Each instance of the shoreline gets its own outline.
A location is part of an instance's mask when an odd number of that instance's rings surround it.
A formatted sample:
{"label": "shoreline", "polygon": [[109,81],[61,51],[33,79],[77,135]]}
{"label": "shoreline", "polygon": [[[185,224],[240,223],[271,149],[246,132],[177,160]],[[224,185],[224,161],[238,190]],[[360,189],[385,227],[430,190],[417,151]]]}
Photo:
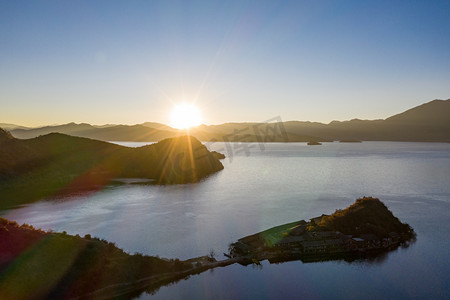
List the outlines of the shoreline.
{"label": "shoreline", "polygon": [[[136,281],[111,285],[78,297],[77,299],[89,298],[94,296],[97,299],[109,299],[112,297],[118,297],[127,295],[127,294],[148,292],[152,289],[155,289],[155,293],[160,287],[179,281],[180,280],[189,278],[190,276],[200,274],[208,270],[220,267],[225,267],[236,263],[240,263],[249,259],[241,257],[235,258],[231,258],[219,261],[215,260],[205,264],[205,256],[189,259],[181,262],[188,262],[193,263],[193,268],[184,271],[164,273],[142,278]],[[202,266],[195,266],[194,262],[202,262]],[[114,295],[108,293],[109,290],[115,290]],[[122,290],[116,291],[119,286],[123,286]]]}

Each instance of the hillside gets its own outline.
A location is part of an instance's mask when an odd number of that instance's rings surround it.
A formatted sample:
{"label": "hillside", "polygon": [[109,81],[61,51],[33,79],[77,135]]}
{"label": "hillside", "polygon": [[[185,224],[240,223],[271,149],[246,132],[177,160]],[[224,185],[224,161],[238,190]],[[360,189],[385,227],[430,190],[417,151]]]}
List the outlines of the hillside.
{"label": "hillside", "polygon": [[393,215],[391,211],[379,199],[370,197],[362,197],[364,198],[357,199],[356,202],[347,208],[342,210],[338,210],[330,216],[323,216],[315,229],[319,230],[338,231],[347,234],[355,235],[357,236],[361,234],[373,234],[380,238],[385,238],[389,236],[389,233],[394,232],[405,236],[407,239],[412,237],[414,233],[411,227],[407,224],[401,223],[399,219]]}
{"label": "hillside", "polygon": [[155,144],[137,148],[130,148],[100,141],[54,133],[27,140],[21,140],[13,138],[6,132],[0,129],[0,187],[2,199],[0,206],[17,205],[16,200],[25,201],[30,201],[46,196],[71,190],[96,187],[100,188],[117,177],[144,178],[150,179],[159,184],[183,183],[196,182],[213,173],[223,169],[217,155],[211,152],[195,138],[188,136],[184,136],[162,140]]}
{"label": "hillside", "polygon": [[292,121],[283,123],[285,130],[291,133],[301,133],[306,135],[319,136],[325,139],[338,140],[346,140],[385,141],[437,142],[450,142],[450,136],[450,99],[448,100],[435,100],[424,104],[383,120],[365,120],[355,119],[348,121],[334,121],[328,124]]}
{"label": "hillside", "polygon": [[[115,244],[86,235],[84,238],[63,233],[46,232],[25,224],[21,225],[0,217],[0,273],[0,299],[71,299],[75,297],[83,296],[87,299],[98,299],[98,297],[113,298],[128,284],[143,278],[152,278],[154,283],[129,291],[133,293],[124,298],[131,298],[138,295],[146,290],[150,292],[165,283],[179,279],[181,272],[193,268],[192,263],[138,254],[131,255],[116,247]],[[85,296],[90,293],[112,285],[118,285],[117,288],[104,289],[100,295]]]}
{"label": "hillside", "polygon": [[393,122],[418,123],[430,123],[434,125],[440,125],[444,126],[449,124],[450,108],[450,99],[446,100],[435,100],[408,110],[402,113],[398,114],[386,119],[386,121]]}
{"label": "hillside", "polygon": [[279,262],[297,259],[304,261],[314,261],[355,258],[364,255],[381,255],[399,246],[408,247],[415,239],[416,235],[413,229],[407,224],[400,222],[379,199],[370,197],[362,197],[346,209],[338,210],[330,216],[324,215],[313,218],[308,222],[302,220],[281,225],[241,238],[237,242],[230,244],[228,257],[248,258],[248,263],[256,262],[267,259],[271,262]]}

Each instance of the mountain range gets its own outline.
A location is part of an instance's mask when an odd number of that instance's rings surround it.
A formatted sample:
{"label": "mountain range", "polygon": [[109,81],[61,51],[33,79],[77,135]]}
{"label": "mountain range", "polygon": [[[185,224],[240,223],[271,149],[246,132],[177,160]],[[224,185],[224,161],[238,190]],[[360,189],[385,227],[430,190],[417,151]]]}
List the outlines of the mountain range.
{"label": "mountain range", "polygon": [[[313,141],[318,142],[342,140],[387,141],[434,142],[450,142],[450,99],[446,100],[434,100],[385,119],[373,120],[365,120],[355,119],[348,121],[333,121],[328,124],[304,121],[294,121],[282,122],[275,119],[271,122],[264,123],[226,123],[218,125],[201,125],[190,129],[189,134],[202,141],[245,142],[304,142]],[[35,128],[27,128],[17,125],[0,123],[5,129],[9,130],[14,137],[24,139],[31,138],[54,132],[106,141],[128,141],[151,142],[187,134],[185,130],[179,130],[163,124],[150,122],[133,125],[116,125],[112,124],[97,126],[83,123],[79,124],[73,123]]]}

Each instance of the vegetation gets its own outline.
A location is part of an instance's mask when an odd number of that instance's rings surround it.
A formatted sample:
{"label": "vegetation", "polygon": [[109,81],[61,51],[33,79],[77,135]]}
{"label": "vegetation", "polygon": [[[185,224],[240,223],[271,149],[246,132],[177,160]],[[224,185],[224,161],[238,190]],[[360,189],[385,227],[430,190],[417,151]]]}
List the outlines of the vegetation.
{"label": "vegetation", "polygon": [[345,140],[340,140],[340,143],[359,143],[363,142],[361,140],[353,139],[343,139]]}
{"label": "vegetation", "polygon": [[409,238],[414,235],[413,229],[407,224],[401,223],[399,219],[393,215],[391,211],[378,198],[364,197],[363,198],[357,199],[356,202],[346,209],[338,210],[330,216],[324,216],[314,229],[320,231],[339,231],[345,234],[357,235],[362,233],[367,234],[374,234],[379,238],[383,238],[388,237],[391,232],[395,232],[404,235]]}
{"label": "vegetation", "polygon": [[[348,258],[352,253],[368,252],[369,257],[375,252],[380,253],[385,252],[415,237],[415,233],[409,225],[400,222],[378,198],[365,197],[356,200],[354,204],[329,216],[323,215],[306,222],[302,220],[274,227],[259,233],[239,239],[239,241],[230,245],[230,260],[215,261],[216,253],[212,248],[208,255],[183,261],[162,259],[155,257],[138,254],[131,255],[118,248],[112,243],[87,235],[83,238],[62,233],[45,232],[26,224],[20,225],[0,217],[0,299],[32,299],[53,298],[61,299],[81,297],[89,299],[138,296],[143,291],[151,293],[160,287],[215,267],[224,266],[238,262],[242,264],[256,263],[267,258],[272,262],[279,262],[294,259],[304,259],[308,261]],[[367,237],[374,234],[375,238]]]}
{"label": "vegetation", "polygon": [[[126,283],[132,283],[144,278],[151,277],[155,283],[159,278],[165,278],[164,282],[177,280],[177,275],[186,270],[192,268],[192,263],[175,260],[167,260],[140,254],[129,255],[112,243],[92,237],[88,235],[83,238],[62,233],[45,232],[25,224],[20,226],[15,222],[0,218],[0,270],[3,274],[0,278],[0,299],[35,299],[52,298],[65,299],[85,295],[106,287],[113,287],[101,292],[102,297],[113,297]],[[99,295],[93,296],[87,298],[95,299]],[[151,292],[153,287],[145,289]],[[136,291],[138,294],[144,290]]]}
{"label": "vegetation", "polygon": [[287,234],[291,229],[299,224],[298,220],[297,222],[294,222],[281,225],[268,229],[259,233],[260,241],[265,245],[272,247],[273,246],[284,237],[287,235]]}
{"label": "vegetation", "polygon": [[27,140],[14,139],[8,132],[0,129],[0,184],[1,198],[0,209],[42,198],[46,196],[64,193],[76,189],[98,189],[109,183],[114,178],[122,177],[151,179],[158,184],[166,184],[196,182],[213,173],[223,169],[217,155],[210,152],[195,138],[188,136],[166,139],[154,144],[137,148],[130,148],[104,142],[54,133]]}
{"label": "vegetation", "polygon": [[274,227],[256,234],[244,237],[229,245],[229,256],[241,258],[251,257],[260,260],[268,259],[274,261],[283,261],[291,259],[311,259],[311,257],[331,259],[355,255],[380,253],[388,251],[400,245],[408,245],[410,241],[415,241],[415,233],[409,225],[400,222],[379,199],[370,197],[362,197],[346,209],[338,210],[330,216],[324,215],[314,218],[307,222],[303,220]]}

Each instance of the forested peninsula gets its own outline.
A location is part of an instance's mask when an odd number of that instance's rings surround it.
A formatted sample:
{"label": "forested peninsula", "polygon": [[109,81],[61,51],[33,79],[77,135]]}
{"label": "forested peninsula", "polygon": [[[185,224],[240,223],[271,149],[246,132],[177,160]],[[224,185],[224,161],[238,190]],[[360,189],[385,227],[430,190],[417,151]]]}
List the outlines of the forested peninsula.
{"label": "forested peninsula", "polygon": [[295,259],[310,260],[323,260],[344,257],[352,257],[370,254],[375,254],[389,251],[401,245],[406,245],[415,240],[416,234],[410,225],[403,223],[377,198],[363,197],[347,208],[336,210],[332,215],[323,215],[313,218],[309,222],[302,220],[274,227],[259,233],[247,236],[230,245],[229,257],[236,258],[247,258],[248,263],[268,259],[272,261],[281,261]]}
{"label": "forested peninsula", "polygon": [[0,191],[1,196],[0,209],[5,208],[80,189],[99,189],[111,183],[117,183],[116,178],[144,178],[155,184],[172,184],[196,182],[218,171],[223,170],[223,166],[219,159],[224,158],[222,154],[211,152],[199,141],[195,138],[190,136],[183,136],[165,139],[154,144],[136,148],[125,147],[111,143],[57,133],[52,133],[34,138],[22,140],[15,138],[5,130],[0,129]]}
{"label": "forested peninsula", "polygon": [[84,299],[133,298],[144,292],[153,293],[163,286],[216,267],[224,267],[234,263],[259,265],[262,260],[268,260],[271,264],[298,259],[307,262],[357,257],[363,259],[388,252],[400,246],[406,246],[417,238],[414,230],[407,224],[400,222],[378,198],[365,197],[359,199],[349,207],[334,213],[313,218],[308,222],[303,220],[274,227],[259,233],[241,238],[229,247],[228,259],[217,261],[213,250],[207,255],[182,261],[138,254],[129,254],[120,249],[113,243],[86,235],[82,237],[65,233],[46,232],[26,224],[21,225],[0,217],[0,299],[44,299],[48,298],[57,299],[80,298]]}

